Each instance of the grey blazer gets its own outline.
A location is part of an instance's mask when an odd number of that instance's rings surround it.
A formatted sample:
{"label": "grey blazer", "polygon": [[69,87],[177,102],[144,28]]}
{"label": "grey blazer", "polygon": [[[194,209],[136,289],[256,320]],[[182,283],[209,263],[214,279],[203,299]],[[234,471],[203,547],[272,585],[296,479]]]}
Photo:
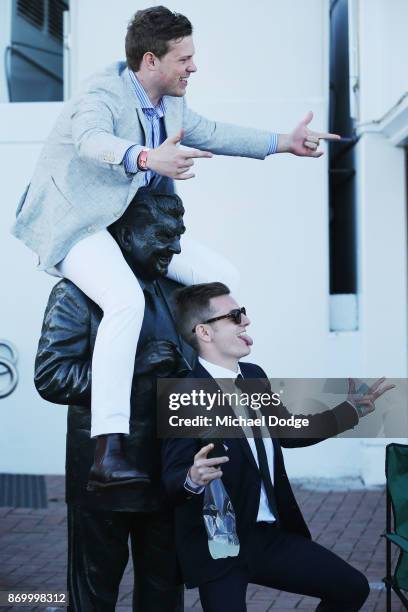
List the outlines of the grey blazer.
{"label": "grey blazer", "polygon": [[[122,215],[143,182],[143,173],[127,174],[122,163],[126,150],[133,144],[144,146],[148,127],[124,62],[118,62],[89,79],[82,91],[65,105],[42,149],[32,180],[19,202],[16,221],[11,231],[39,256],[38,270],[49,269],[62,260],[74,244],[85,237],[107,227]],[[186,131],[182,144],[219,154],[264,159],[271,141],[269,132],[210,121],[188,109],[184,98],[165,96],[166,113],[164,119],[167,136],[175,135],[182,127]]]}

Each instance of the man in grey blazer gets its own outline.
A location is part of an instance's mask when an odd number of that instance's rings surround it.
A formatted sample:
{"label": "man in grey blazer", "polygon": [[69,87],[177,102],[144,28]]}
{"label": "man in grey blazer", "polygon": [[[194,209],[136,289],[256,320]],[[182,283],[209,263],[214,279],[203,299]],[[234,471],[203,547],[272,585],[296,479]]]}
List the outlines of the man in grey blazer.
{"label": "man in grey blazer", "polygon": [[[312,112],[289,134],[278,134],[209,120],[188,109],[185,98],[188,80],[197,69],[193,61],[194,47],[191,33],[179,39],[168,39],[159,28],[168,16],[176,21],[178,16],[159,6],[137,12],[129,26],[126,41],[127,62],[118,62],[90,78],[78,95],[66,103],[40,155],[32,181],[21,199],[13,233],[39,255],[39,269],[46,270],[61,261],[75,242],[110,225],[123,214],[139,187],[146,184],[147,175],[151,182],[158,176],[183,181],[194,176],[191,170],[195,157],[211,157],[210,153],[264,159],[268,154],[286,152],[301,156],[318,157],[324,153],[318,150],[319,139],[338,139],[336,135],[314,132],[306,127],[312,118]],[[164,109],[159,126],[161,132],[156,146],[150,148],[138,166],[137,160],[151,142],[152,125],[149,110],[159,108],[161,101]],[[133,74],[144,90],[146,105],[136,89]],[[180,150],[179,143],[199,150]],[[43,207],[45,200],[52,200],[53,206]]]}
{"label": "man in grey blazer", "polygon": [[[124,455],[114,474],[103,467],[108,462],[106,436],[122,436],[129,433],[130,396],[133,362],[144,313],[144,296],[115,242],[106,228],[122,216],[139,188],[145,186],[162,187],[162,181],[183,180],[193,178],[192,166],[196,158],[217,154],[264,159],[267,155],[279,152],[315,157],[322,155],[318,148],[320,138],[337,139],[335,135],[310,131],[308,126],[313,116],[311,112],[290,134],[278,134],[211,121],[191,111],[186,105],[184,96],[190,76],[196,71],[191,22],[184,16],[159,6],[137,12],[129,25],[126,40],[126,63],[118,62],[89,80],[81,92],[66,104],[44,146],[31,182],[20,202],[12,232],[39,256],[39,270],[51,271],[72,281],[103,310],[104,316],[98,332],[93,359],[92,406],[92,436],[97,438],[95,462],[101,467],[95,486],[107,486],[148,480],[149,475],[128,464]],[[186,285],[219,280],[236,289],[238,273],[230,263],[188,238],[183,238],[183,253],[173,259],[169,268],[169,277]],[[180,142],[190,149],[179,149]]]}

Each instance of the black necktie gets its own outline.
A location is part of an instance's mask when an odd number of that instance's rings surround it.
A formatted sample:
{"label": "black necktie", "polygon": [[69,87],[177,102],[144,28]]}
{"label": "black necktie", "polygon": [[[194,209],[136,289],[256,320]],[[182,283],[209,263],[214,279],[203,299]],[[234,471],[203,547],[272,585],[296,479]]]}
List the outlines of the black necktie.
{"label": "black necktie", "polygon": [[166,339],[174,341],[177,345],[177,340],[174,331],[174,325],[171,324],[171,316],[167,309],[166,303],[159,293],[157,284],[154,282],[145,282],[143,289],[145,300],[145,309],[143,323],[140,334],[139,345],[141,347],[150,340],[161,340]]}
{"label": "black necktie", "polygon": [[157,315],[157,307],[156,302],[157,298],[155,288],[152,283],[146,283],[143,289],[145,300],[145,310],[143,324],[142,328],[143,332],[143,336],[148,337],[146,338],[154,337],[154,331],[156,327]]}
{"label": "black necktie", "polygon": [[[251,427],[253,432],[254,440],[257,453],[260,473],[264,485],[269,507],[277,522],[279,521],[274,487],[271,479],[265,446],[263,441],[261,429],[257,424]],[[247,392],[243,377],[240,373],[235,381],[235,385],[244,392]]]}

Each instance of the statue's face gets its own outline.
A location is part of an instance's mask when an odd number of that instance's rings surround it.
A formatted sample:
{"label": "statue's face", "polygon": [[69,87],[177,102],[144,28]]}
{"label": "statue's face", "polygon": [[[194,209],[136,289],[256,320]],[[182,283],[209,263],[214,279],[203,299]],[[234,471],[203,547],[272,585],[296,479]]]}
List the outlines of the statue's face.
{"label": "statue's face", "polygon": [[129,262],[138,276],[146,279],[153,280],[165,276],[167,273],[169,265],[174,255],[181,253],[180,238],[185,229],[182,218],[176,219],[169,216],[163,215],[159,222],[152,219],[143,218],[139,220],[135,219],[135,225],[130,232],[129,239],[129,247],[127,251]]}

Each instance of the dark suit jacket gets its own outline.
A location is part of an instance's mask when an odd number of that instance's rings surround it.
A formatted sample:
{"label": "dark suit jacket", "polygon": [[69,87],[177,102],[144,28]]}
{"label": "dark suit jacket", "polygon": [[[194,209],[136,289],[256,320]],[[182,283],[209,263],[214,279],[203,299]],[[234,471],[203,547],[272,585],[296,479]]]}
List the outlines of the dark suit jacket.
{"label": "dark suit jacket", "polygon": [[[256,522],[260,498],[261,476],[247,440],[243,438],[227,439],[229,462],[222,465],[223,475],[222,480],[231,499],[236,515],[238,536],[240,540],[240,552],[238,557],[214,560],[209,554],[207,537],[203,520],[203,494],[191,494],[184,487],[187,472],[193,463],[194,457],[202,445],[202,441],[195,439],[173,439],[165,440],[162,447],[163,461],[163,480],[167,493],[176,505],[176,545],[185,583],[190,588],[221,576],[244,558],[248,547],[247,537]],[[303,518],[291,488],[285,469],[281,446],[288,447],[307,446],[318,442],[323,438],[301,439],[279,437],[273,438],[274,454],[274,486],[281,528],[288,531],[310,538],[310,533]],[[324,430],[326,437],[333,436],[354,426],[359,421],[356,412],[350,404],[345,402],[334,408],[313,416],[307,416],[317,431]],[[266,379],[266,374],[259,366],[248,363],[240,363],[241,370],[245,379]],[[211,378],[209,374],[198,362],[194,369],[186,378]],[[276,409],[276,414],[280,417],[288,417],[289,413],[281,403]]]}
{"label": "dark suit jacket", "polygon": [[[91,360],[97,329],[103,313],[97,305],[68,280],[61,280],[51,292],[44,317],[35,366],[35,386],[43,398],[54,403],[65,405],[69,404],[66,455],[66,498],[68,503],[79,504],[100,510],[138,511],[142,512],[155,511],[162,507],[164,498],[160,481],[160,445],[156,435],[156,376],[142,375],[135,369],[131,399],[130,435],[125,437],[126,452],[130,461],[151,475],[153,483],[149,486],[131,487],[119,487],[93,492],[86,491],[88,476],[93,460],[95,442],[90,437]],[[190,363],[194,361],[194,351],[178,337],[169,301],[172,291],[179,285],[167,279],[162,279],[156,282],[159,288],[159,316],[155,314],[150,300],[146,300],[145,313],[136,356],[140,355],[143,345],[151,338],[172,340]]]}

